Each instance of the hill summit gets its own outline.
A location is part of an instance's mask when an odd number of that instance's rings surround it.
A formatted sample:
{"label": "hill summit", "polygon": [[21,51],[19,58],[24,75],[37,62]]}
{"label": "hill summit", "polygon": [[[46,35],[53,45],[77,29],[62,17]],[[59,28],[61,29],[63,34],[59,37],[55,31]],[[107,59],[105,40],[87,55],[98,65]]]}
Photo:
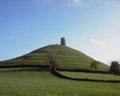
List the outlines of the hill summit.
{"label": "hill summit", "polygon": [[[57,45],[58,44],[54,45],[50,45],[40,48],[29,53],[19,57],[13,58],[15,59],[8,60],[1,62],[0,63],[1,64],[6,64],[4,65],[9,64],[35,64],[46,65],[47,59],[48,61],[48,56],[50,55],[54,56],[57,63],[64,68],[77,68],[86,69],[90,69],[90,64],[94,59],[81,52],[66,46],[61,45]],[[108,66],[100,62],[98,66],[99,71],[100,70],[104,70],[108,69]],[[63,42],[62,44],[64,44]]]}

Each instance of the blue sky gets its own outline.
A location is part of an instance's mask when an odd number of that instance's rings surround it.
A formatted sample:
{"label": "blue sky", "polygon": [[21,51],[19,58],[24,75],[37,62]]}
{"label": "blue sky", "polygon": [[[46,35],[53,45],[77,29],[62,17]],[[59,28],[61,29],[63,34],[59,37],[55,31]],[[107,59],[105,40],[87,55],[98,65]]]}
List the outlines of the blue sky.
{"label": "blue sky", "polygon": [[59,44],[60,38],[60,37],[64,36],[67,40],[67,45],[71,47],[79,50],[96,59],[106,63],[107,63],[108,65],[111,60],[119,60],[120,62],[120,42],[120,0],[0,0],[0,60],[4,60],[19,56],[29,52],[35,49],[51,44]]}

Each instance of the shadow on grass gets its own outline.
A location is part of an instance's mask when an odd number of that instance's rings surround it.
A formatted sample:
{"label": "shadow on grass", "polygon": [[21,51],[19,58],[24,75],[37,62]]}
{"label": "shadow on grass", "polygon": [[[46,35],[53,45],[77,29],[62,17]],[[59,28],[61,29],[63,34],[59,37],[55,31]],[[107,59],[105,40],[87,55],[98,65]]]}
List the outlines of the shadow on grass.
{"label": "shadow on grass", "polygon": [[112,83],[120,83],[120,80],[102,80],[92,79],[84,78],[86,79],[80,78],[75,78],[66,76],[60,73],[56,70],[50,70],[50,73],[55,76],[62,79],[72,80],[76,81],[80,81],[93,82],[99,82]]}
{"label": "shadow on grass", "polygon": [[0,69],[0,72],[10,72],[23,71],[39,71],[37,72],[49,71],[51,69],[47,69],[35,68],[8,68],[10,69],[6,68],[8,69],[5,68],[4,69]]}

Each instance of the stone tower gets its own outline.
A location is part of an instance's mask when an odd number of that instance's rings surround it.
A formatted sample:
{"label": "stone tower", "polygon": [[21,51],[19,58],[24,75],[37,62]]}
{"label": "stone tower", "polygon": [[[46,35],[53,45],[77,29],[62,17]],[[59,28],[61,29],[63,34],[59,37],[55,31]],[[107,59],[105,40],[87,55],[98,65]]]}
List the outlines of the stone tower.
{"label": "stone tower", "polygon": [[61,40],[61,44],[62,46],[66,46],[66,41],[64,37],[62,37]]}

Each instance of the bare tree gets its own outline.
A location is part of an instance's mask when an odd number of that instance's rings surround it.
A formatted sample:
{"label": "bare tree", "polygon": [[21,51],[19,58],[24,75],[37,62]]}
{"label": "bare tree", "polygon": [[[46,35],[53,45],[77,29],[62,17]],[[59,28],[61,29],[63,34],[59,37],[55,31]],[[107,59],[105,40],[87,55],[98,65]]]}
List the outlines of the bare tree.
{"label": "bare tree", "polygon": [[52,69],[57,70],[55,69],[60,68],[60,65],[58,63],[56,55],[50,54],[49,54],[47,58],[49,60],[45,61]]}
{"label": "bare tree", "polygon": [[99,62],[95,60],[93,60],[90,64],[90,68],[92,69],[96,69],[94,70],[98,69],[98,66]]}

